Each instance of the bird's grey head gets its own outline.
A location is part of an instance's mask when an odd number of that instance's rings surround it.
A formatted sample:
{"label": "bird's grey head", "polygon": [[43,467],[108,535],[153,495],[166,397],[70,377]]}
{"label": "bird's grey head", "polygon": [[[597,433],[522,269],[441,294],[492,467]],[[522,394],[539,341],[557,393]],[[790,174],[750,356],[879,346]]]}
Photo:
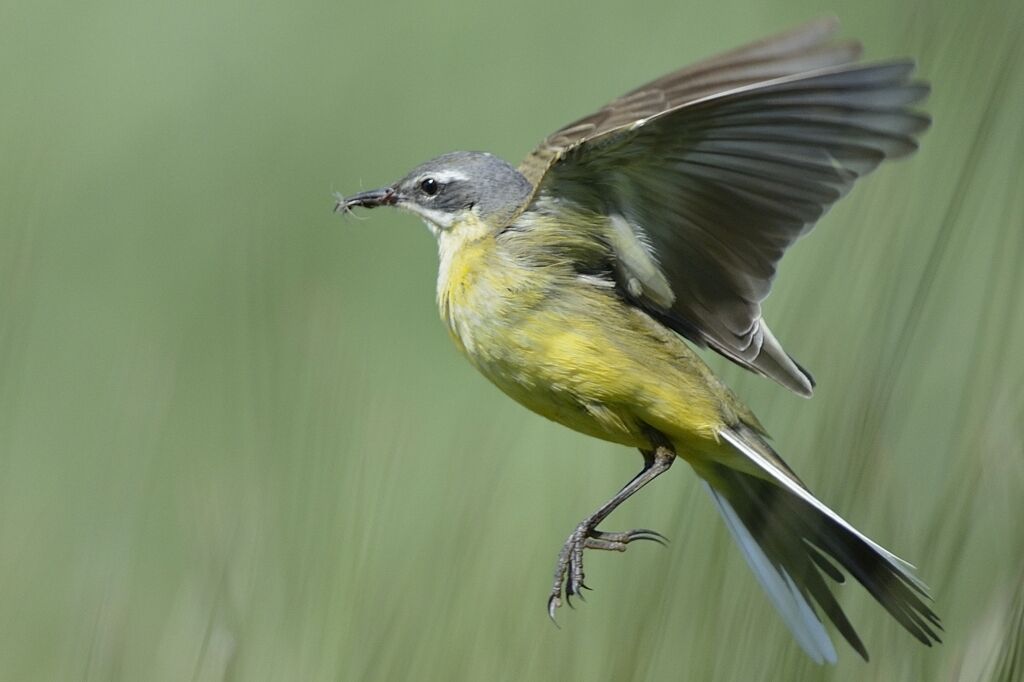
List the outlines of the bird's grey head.
{"label": "bird's grey head", "polygon": [[532,184],[512,166],[492,154],[481,152],[453,152],[433,159],[417,167],[399,181],[390,186],[339,199],[335,211],[347,211],[356,206],[371,208],[379,206],[395,206],[417,214],[436,232],[450,229],[464,222],[483,223],[491,227],[502,226],[517,213],[533,192]]}

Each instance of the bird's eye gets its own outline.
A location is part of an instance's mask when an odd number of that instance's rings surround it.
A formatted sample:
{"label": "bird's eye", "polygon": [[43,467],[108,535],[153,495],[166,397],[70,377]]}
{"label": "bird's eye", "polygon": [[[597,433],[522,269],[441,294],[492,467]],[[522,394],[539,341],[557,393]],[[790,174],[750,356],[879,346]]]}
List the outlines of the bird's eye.
{"label": "bird's eye", "polygon": [[424,179],[420,183],[420,188],[427,196],[435,196],[439,190],[439,183],[433,178],[429,177]]}

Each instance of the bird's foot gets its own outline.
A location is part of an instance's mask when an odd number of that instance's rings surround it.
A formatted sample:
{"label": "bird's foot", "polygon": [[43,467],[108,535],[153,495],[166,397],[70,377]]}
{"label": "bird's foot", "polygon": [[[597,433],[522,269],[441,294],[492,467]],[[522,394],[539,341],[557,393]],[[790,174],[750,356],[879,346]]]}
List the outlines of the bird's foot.
{"label": "bird's foot", "polygon": [[650,540],[663,545],[667,544],[667,538],[658,532],[647,529],[638,529],[622,532],[605,532],[594,529],[592,522],[588,520],[579,524],[564,544],[559,554],[554,575],[554,581],[548,601],[548,614],[554,622],[557,608],[561,607],[563,594],[567,604],[572,608],[571,597],[576,596],[583,600],[582,589],[591,589],[584,584],[583,555],[585,549],[595,549],[624,552],[629,544],[636,540]]}

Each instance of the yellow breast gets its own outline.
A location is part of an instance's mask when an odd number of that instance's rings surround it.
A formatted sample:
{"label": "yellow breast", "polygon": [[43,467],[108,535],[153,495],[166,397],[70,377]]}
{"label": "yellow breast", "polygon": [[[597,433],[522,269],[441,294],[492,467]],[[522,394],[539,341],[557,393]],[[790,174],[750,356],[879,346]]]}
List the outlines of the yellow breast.
{"label": "yellow breast", "polygon": [[437,293],[440,312],[456,344],[478,370],[512,398],[541,415],[589,435],[636,447],[649,447],[647,424],[680,442],[712,438],[730,412],[721,384],[680,338],[625,302],[610,288],[567,268],[534,267],[500,248],[493,236],[473,237],[455,231],[439,234],[440,264]]}

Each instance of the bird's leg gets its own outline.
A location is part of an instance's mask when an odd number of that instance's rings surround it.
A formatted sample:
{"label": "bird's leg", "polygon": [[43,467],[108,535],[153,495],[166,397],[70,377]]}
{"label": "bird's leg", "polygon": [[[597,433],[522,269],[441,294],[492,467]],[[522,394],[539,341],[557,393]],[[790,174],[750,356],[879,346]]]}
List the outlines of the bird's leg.
{"label": "bird's leg", "polygon": [[624,501],[670,467],[676,456],[669,444],[658,444],[653,450],[641,450],[644,457],[644,468],[613,497],[580,523],[568,538],[559,555],[554,575],[554,582],[548,602],[548,615],[554,619],[556,609],[561,605],[563,590],[567,602],[571,607],[570,597],[580,595],[580,590],[584,588],[583,553],[585,549],[595,549],[625,551],[631,541],[645,539],[665,544],[666,538],[653,530],[639,529],[623,532],[602,532],[595,528]]}

